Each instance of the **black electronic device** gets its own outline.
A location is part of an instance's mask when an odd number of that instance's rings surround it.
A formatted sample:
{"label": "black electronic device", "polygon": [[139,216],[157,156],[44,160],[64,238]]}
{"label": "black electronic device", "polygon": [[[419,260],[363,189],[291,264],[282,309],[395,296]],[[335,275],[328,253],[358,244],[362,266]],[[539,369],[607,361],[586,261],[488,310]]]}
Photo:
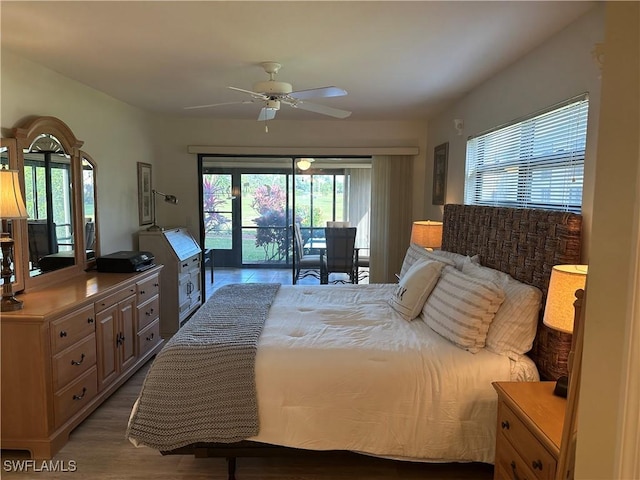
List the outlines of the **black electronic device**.
{"label": "black electronic device", "polygon": [[121,251],[103,256],[97,258],[97,269],[99,272],[122,273],[141,272],[155,266],[154,260],[154,256],[151,252],[143,251]]}

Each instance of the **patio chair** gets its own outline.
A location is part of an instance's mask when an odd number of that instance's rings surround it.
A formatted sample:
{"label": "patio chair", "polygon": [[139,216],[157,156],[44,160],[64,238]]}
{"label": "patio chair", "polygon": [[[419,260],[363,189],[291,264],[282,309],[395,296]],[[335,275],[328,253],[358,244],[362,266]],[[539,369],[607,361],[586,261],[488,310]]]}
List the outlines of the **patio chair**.
{"label": "patio chair", "polygon": [[[326,265],[325,276],[321,279],[321,283],[328,283],[330,273],[344,273],[348,275],[350,283],[357,284],[358,280],[356,260],[355,240],[357,228],[353,227],[330,228],[325,228],[326,250]],[[344,281],[338,280],[337,283],[347,283]]]}
{"label": "patio chair", "polygon": [[316,255],[304,254],[303,247],[303,242],[300,227],[298,224],[294,224],[292,228],[294,251],[294,284],[298,283],[299,279],[309,276],[312,276],[321,280],[323,277],[323,273],[326,267],[326,262],[323,254]]}

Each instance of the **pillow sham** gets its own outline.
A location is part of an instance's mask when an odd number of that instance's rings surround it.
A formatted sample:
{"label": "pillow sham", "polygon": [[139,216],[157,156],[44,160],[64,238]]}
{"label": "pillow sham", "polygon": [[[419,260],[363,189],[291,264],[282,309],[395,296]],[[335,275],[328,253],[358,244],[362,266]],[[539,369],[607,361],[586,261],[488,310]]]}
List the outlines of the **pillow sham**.
{"label": "pillow sham", "polygon": [[496,312],[504,300],[504,291],[492,281],[477,278],[467,275],[451,266],[446,266],[442,271],[439,281],[428,298],[422,310],[423,319],[434,331],[458,346],[472,353],[476,353],[485,346],[487,334],[490,324],[494,317]]}
{"label": "pillow sham", "polygon": [[453,260],[440,256],[433,255],[433,252],[428,251],[423,247],[414,243],[410,243],[404,258],[399,277],[401,279],[407,272],[410,267],[419,259],[436,261],[450,265],[455,266],[455,262]]}
{"label": "pillow sham", "polygon": [[404,276],[400,280],[388,302],[390,306],[402,316],[406,320],[410,321],[419,316],[425,302],[438,280],[444,264],[443,263],[421,259],[417,261],[409,268]]}
{"label": "pillow sham", "polygon": [[505,300],[498,310],[489,328],[486,341],[486,348],[492,352],[508,356],[513,359],[517,359],[531,350],[537,329],[542,298],[542,292],[536,287],[520,282],[504,272],[468,262],[463,265],[462,272],[474,277],[493,281],[501,287],[505,294]]}
{"label": "pillow sham", "polygon": [[437,257],[442,257],[449,260],[453,262],[456,268],[461,269],[466,262],[471,262],[479,265],[480,261],[479,255],[470,256],[448,251],[444,250],[434,250],[430,252],[428,252]]}

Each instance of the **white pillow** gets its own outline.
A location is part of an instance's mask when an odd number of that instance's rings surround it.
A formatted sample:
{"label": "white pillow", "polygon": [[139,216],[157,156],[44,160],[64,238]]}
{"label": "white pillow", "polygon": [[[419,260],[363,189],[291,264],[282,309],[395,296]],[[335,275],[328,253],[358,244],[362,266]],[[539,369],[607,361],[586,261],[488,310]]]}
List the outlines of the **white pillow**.
{"label": "white pillow", "polygon": [[486,341],[486,348],[496,353],[508,356],[514,360],[531,350],[536,333],[541,305],[542,292],[536,287],[519,282],[504,272],[468,262],[463,265],[463,273],[476,277],[493,281],[503,288],[505,295],[505,300],[497,312],[489,328]]}
{"label": "white pillow", "polygon": [[477,264],[481,263],[480,262],[479,255],[470,256],[444,250],[435,250],[428,252],[437,257],[442,257],[454,263],[455,267],[460,270],[461,270],[464,264],[470,262]]}
{"label": "white pillow", "polygon": [[490,324],[496,312],[504,300],[504,291],[492,281],[477,278],[467,275],[451,266],[446,266],[442,271],[439,281],[428,298],[422,310],[422,314],[425,321],[434,331],[463,349],[476,353],[485,346],[486,339]]}
{"label": "white pillow", "polygon": [[421,259],[441,262],[450,265],[455,266],[455,262],[452,260],[441,256],[439,257],[434,255],[433,252],[428,251],[423,247],[414,243],[410,243],[404,258],[399,277],[401,280],[408,270],[416,261]]}
{"label": "white pillow", "polygon": [[427,298],[436,284],[440,276],[444,264],[439,262],[424,260],[417,261],[409,268],[404,276],[400,280],[388,302],[390,306],[402,316],[406,320],[410,321],[417,317],[420,313]]}

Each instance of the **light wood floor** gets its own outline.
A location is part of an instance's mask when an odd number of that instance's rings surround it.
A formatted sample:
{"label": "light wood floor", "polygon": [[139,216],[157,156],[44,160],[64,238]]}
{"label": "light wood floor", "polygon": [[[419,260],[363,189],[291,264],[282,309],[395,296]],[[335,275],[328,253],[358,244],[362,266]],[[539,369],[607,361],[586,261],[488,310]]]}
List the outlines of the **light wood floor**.
{"label": "light wood floor", "polygon": [[[41,461],[36,461],[37,473],[31,464],[29,470],[21,473],[13,470],[18,464],[11,461],[28,459],[28,452],[2,450],[1,478],[44,480],[56,479],[127,480],[205,480],[226,480],[226,460],[218,458],[201,459],[185,456],[163,456],[149,448],[135,448],[125,437],[127,421],[133,404],[140,390],[148,365],[137,373],[76,429],[72,433],[69,441],[53,460],[53,465],[67,470],[74,464],[76,472],[45,472]],[[236,476],[238,480],[330,480],[349,479],[353,480],[428,479],[466,479],[489,480],[493,475],[493,466],[484,464],[429,464],[394,461],[354,454],[346,454],[339,457],[322,456],[308,457],[239,458],[237,464]],[[286,273],[266,270],[228,270],[219,272],[216,268],[214,285],[208,284],[207,295],[224,283],[277,281],[287,284]]]}

